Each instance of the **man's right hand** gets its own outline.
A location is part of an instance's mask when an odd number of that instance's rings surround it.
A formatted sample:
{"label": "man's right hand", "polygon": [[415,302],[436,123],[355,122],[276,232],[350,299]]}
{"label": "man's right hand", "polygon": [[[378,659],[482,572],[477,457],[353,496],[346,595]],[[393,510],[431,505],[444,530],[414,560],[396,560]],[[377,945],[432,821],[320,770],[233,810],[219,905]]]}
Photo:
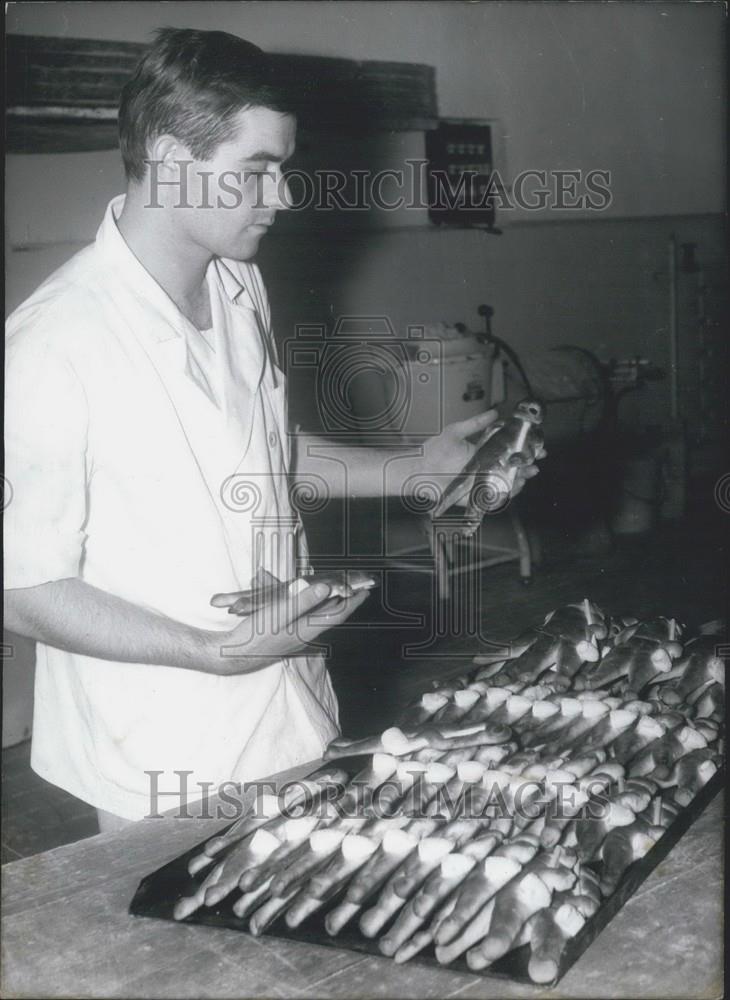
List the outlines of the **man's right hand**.
{"label": "man's right hand", "polygon": [[310,646],[322,632],[343,622],[366,598],[368,591],[359,591],[355,596],[326,600],[330,589],[325,583],[308,586],[297,594],[286,589],[275,601],[242,620],[230,631],[204,630],[181,623],[103,591],[75,577],[5,592],[5,626],[14,632],[53,647],[96,658],[119,662],[167,666],[219,675],[229,675],[253,672],[287,657],[316,652]]}
{"label": "man's right hand", "polygon": [[294,593],[287,589],[246,617],[233,630],[220,632],[207,632],[204,645],[204,663],[200,667],[208,672],[224,676],[251,672],[286,658],[314,654],[318,650],[311,646],[320,634],[344,622],[367,598],[369,591],[360,591],[351,597],[327,600],[331,589],[325,584],[316,583]]}

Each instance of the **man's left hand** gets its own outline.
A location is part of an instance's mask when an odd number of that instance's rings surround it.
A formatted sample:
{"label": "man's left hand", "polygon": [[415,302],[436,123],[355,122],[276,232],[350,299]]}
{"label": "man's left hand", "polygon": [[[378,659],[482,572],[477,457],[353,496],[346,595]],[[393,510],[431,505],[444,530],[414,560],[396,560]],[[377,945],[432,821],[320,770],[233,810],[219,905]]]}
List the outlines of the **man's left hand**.
{"label": "man's left hand", "polygon": [[[431,438],[424,444],[422,463],[422,473],[424,477],[437,475],[441,481],[439,484],[442,490],[447,487],[449,481],[459,475],[477,451],[477,446],[470,438],[478,439],[493,424],[498,421],[497,410],[492,409],[467,419],[450,424],[438,435]],[[514,498],[522,489],[526,481],[537,475],[539,471],[533,461],[527,464],[518,466],[510,494]],[[543,448],[533,457],[537,459],[544,457],[546,453]],[[468,492],[459,505],[465,504]]]}

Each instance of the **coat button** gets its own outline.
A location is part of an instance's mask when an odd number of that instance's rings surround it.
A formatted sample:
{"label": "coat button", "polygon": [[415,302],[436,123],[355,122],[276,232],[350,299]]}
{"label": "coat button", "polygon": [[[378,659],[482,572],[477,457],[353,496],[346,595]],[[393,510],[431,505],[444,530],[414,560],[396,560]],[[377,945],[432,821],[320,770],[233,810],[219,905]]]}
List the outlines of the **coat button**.
{"label": "coat button", "polygon": [[277,446],[278,442],[278,434],[273,430],[269,432],[268,439],[269,443],[272,448]]}

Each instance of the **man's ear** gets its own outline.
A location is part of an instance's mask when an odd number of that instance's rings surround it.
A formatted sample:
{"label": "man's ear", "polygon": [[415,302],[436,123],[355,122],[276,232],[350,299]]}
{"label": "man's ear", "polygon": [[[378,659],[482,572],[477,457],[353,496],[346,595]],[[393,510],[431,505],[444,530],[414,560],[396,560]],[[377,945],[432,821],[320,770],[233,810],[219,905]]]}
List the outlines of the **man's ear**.
{"label": "man's ear", "polygon": [[189,163],[194,159],[187,147],[173,136],[165,134],[155,138],[148,144],[147,151],[148,159],[151,164],[156,164],[160,173],[165,173],[168,179],[178,179],[181,168],[180,163]]}

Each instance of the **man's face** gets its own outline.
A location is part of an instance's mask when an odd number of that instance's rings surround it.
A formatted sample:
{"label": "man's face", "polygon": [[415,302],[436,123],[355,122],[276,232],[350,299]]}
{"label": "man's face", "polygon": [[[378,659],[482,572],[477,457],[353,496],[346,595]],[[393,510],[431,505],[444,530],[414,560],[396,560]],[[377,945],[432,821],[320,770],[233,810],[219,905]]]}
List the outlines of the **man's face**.
{"label": "man's face", "polygon": [[252,108],[238,113],[238,129],[233,138],[219,145],[210,160],[194,160],[186,168],[187,189],[184,198],[175,198],[191,207],[176,207],[170,188],[165,199],[167,209],[177,211],[175,228],[178,235],[213,255],[245,261],[255,255],[260,241],[274,221],[277,211],[286,208],[287,191],[281,165],[294,154],[296,126],[295,117],[264,108]]}

